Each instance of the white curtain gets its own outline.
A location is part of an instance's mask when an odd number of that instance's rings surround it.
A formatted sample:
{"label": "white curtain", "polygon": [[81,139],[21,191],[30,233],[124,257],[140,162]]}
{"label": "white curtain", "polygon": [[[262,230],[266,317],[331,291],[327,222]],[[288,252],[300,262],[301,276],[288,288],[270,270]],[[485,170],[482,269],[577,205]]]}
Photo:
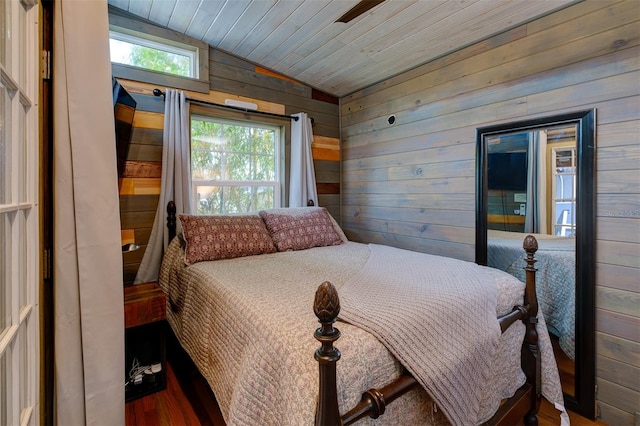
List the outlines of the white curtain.
{"label": "white curtain", "polygon": [[291,151],[289,197],[289,207],[303,207],[308,205],[309,200],[313,201],[314,205],[319,206],[318,201],[314,168],[311,145],[313,141],[313,134],[311,121],[305,112],[292,115],[299,120],[292,119],[291,124]]}
{"label": "white curtain", "polygon": [[55,341],[54,364],[55,386],[55,423],[61,425],[115,425],[124,423],[124,338],[122,262],[114,119],[109,52],[108,11],[106,2],[58,0],[54,2],[53,112],[54,116],[54,323]]}
{"label": "white curtain", "polygon": [[190,213],[191,209],[190,199],[191,189],[189,104],[186,100],[184,92],[166,88],[165,95],[165,106],[163,140],[163,154],[161,184],[161,192],[154,222],[148,245],[142,259],[140,267],[136,276],[135,283],[140,283],[156,281],[163,255],[168,243],[168,232],[166,224],[167,215],[166,208],[167,203],[171,200],[175,201],[177,213]]}
{"label": "white curtain", "polygon": [[547,173],[546,159],[547,143],[547,136],[546,131],[531,131],[529,137],[528,156],[527,199],[524,233],[547,233],[547,219],[546,215],[547,207],[547,196],[546,191],[547,181],[546,177]]}

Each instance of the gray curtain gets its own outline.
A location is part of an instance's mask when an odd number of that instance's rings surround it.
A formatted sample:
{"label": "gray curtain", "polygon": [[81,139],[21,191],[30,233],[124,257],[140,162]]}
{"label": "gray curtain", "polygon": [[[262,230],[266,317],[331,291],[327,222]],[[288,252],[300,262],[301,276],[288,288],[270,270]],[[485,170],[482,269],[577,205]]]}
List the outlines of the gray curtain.
{"label": "gray curtain", "polygon": [[294,115],[298,120],[291,119],[291,154],[290,169],[289,192],[289,207],[300,207],[307,206],[309,200],[313,201],[314,205],[319,206],[318,201],[314,166],[311,145],[313,141],[313,134],[311,121],[306,113],[299,113]]}
{"label": "gray curtain", "polygon": [[165,95],[165,106],[163,140],[163,153],[161,183],[161,192],[151,235],[134,283],[152,282],[157,280],[163,254],[168,244],[168,239],[166,204],[173,199],[178,213],[190,213],[191,209],[190,130],[189,102],[187,102],[184,92],[166,88]]}
{"label": "gray curtain", "polygon": [[546,215],[547,207],[547,198],[546,189],[547,181],[546,177],[547,173],[546,159],[547,143],[546,131],[531,131],[529,135],[527,179],[527,200],[524,233],[547,233],[547,219]]}
{"label": "gray curtain", "polygon": [[61,425],[115,425],[124,423],[124,330],[122,264],[117,166],[109,52],[108,11],[106,2],[59,0],[54,2],[54,58],[53,63],[54,161],[54,323],[55,341],[54,364],[55,386],[55,423]]}

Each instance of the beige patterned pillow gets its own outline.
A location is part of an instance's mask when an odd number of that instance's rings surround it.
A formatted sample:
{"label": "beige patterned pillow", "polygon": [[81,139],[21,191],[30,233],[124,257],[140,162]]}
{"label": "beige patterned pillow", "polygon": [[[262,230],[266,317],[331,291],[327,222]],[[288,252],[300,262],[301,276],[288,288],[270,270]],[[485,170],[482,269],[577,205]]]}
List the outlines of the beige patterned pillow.
{"label": "beige patterned pillow", "polygon": [[337,245],[342,244],[343,240],[335,230],[328,212],[324,207],[302,207],[298,208],[287,208],[263,210],[259,212],[269,232],[278,251],[301,250],[315,247]]}
{"label": "beige patterned pillow", "polygon": [[185,254],[185,264],[190,265],[201,261],[225,259],[276,252],[276,248],[261,218],[257,215],[236,215],[204,216],[179,214],[179,218],[186,243]]}

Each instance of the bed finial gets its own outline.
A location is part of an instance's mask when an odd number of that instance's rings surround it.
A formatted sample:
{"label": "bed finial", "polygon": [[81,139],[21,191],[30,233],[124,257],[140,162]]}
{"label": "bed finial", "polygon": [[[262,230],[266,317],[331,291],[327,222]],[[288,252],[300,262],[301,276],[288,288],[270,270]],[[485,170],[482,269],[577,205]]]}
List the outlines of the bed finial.
{"label": "bed finial", "polygon": [[529,254],[529,252],[532,256],[538,249],[538,243],[536,239],[533,235],[527,235],[524,240],[523,245],[524,250]]}
{"label": "bed finial", "polygon": [[332,345],[340,336],[340,331],[332,326],[340,311],[340,303],[336,289],[330,282],[325,281],[317,289],[314,301],[314,312],[322,326],[315,331],[314,337],[321,343],[321,347],[316,350],[315,357],[319,364],[319,395],[315,421],[315,426],[336,425],[343,425],[339,412],[337,396],[336,364],[342,354]]}
{"label": "bed finial", "polygon": [[315,295],[314,304],[314,312],[321,323],[334,323],[340,311],[340,306],[338,294],[334,286],[329,282],[325,280],[318,288]]}

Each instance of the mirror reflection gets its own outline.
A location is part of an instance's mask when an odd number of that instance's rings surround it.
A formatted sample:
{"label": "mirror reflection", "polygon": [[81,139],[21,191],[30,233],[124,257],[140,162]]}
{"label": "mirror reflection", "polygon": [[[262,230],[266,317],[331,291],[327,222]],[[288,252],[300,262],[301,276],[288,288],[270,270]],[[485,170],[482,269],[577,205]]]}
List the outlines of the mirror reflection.
{"label": "mirror reflection", "polygon": [[537,289],[538,300],[553,342],[564,392],[569,395],[575,395],[575,336],[576,226],[577,206],[576,175],[577,169],[576,144],[577,124],[567,124],[558,126],[485,136],[487,177],[487,265],[509,272],[524,282],[526,274],[522,267],[522,249],[523,233],[535,235],[540,246],[536,254],[538,274]]}

